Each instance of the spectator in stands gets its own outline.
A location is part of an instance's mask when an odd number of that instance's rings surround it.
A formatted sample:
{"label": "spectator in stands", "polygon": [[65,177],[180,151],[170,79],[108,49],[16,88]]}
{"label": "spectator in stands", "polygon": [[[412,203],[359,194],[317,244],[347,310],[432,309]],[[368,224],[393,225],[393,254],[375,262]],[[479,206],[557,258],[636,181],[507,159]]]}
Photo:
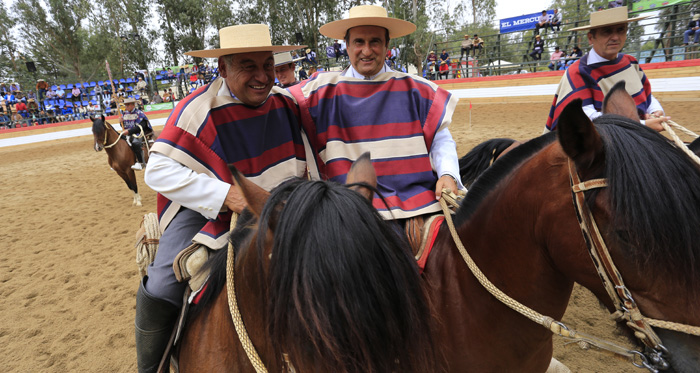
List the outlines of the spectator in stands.
{"label": "spectator in stands", "polygon": [[566,59],[566,68],[571,65],[580,58],[583,54],[582,50],[576,45],[575,47],[574,45],[572,52],[568,56]]}
{"label": "spectator in stands", "polygon": [[82,95],[82,93],[80,89],[77,84],[76,84],[71,91],[71,96],[72,94],[71,101],[73,102],[78,101],[82,101],[81,93]]}
{"label": "spectator in stands", "polygon": [[102,87],[98,84],[97,84],[94,89],[95,97],[93,97],[99,101],[100,101],[103,99],[102,92],[103,94],[103,90]]}
{"label": "spectator in stands", "polygon": [[73,119],[73,109],[66,103],[61,111],[61,116],[60,121],[69,121]]}
{"label": "spectator in stands", "polygon": [[548,66],[549,69],[553,71],[559,69],[561,62],[560,60],[565,56],[563,52],[561,51],[559,46],[555,46],[555,52],[552,53],[550,57],[550,63]]}
{"label": "spectator in stands", "polygon": [[[697,44],[700,40],[700,14],[696,14],[689,23],[687,29],[684,33],[684,39],[683,46],[692,45],[693,43]],[[694,42],[689,42],[689,37],[694,34]]]}
{"label": "spectator in stands", "polygon": [[339,57],[341,57],[341,46],[339,42],[339,40],[335,40],[332,46],[333,47],[336,63],[338,62]]}
{"label": "spectator in stands", "polygon": [[84,119],[88,117],[88,110],[86,106],[82,106],[82,105],[78,107],[79,119]]}
{"label": "spectator in stands", "polygon": [[49,86],[47,82],[43,79],[39,79],[37,80],[36,89],[38,97],[40,103],[43,103],[44,99],[49,88]]}
{"label": "spectator in stands", "polygon": [[529,55],[533,60],[537,61],[541,60],[541,55],[544,49],[544,42],[541,37],[540,35],[536,35],[534,43],[533,50]]}
{"label": "spectator in stands", "polygon": [[435,75],[439,68],[437,64],[438,58],[434,51],[431,50],[428,56],[427,57],[427,65],[428,79],[433,80],[435,79]]}
{"label": "spectator in stands", "polygon": [[306,59],[309,64],[313,66],[315,66],[317,63],[316,56],[317,56],[315,52],[314,51],[310,49],[306,49]]}
{"label": "spectator in stands", "polygon": [[206,71],[202,63],[200,63],[200,66],[197,73],[197,85],[200,86],[200,87],[205,85],[205,77]]}
{"label": "spectator in stands", "polygon": [[171,100],[174,101],[176,100],[176,97],[173,92],[171,88],[170,89],[169,87],[168,92],[171,97]]}
{"label": "spectator in stands", "polygon": [[[472,43],[473,44],[472,48],[474,52],[473,55],[476,59],[478,53],[480,55],[483,48],[484,42],[478,35],[479,34],[474,34],[474,37]],[[476,51],[478,50],[479,52]]]}
{"label": "spectator in stands", "polygon": [[33,91],[30,90],[27,94],[26,97],[28,99],[33,98],[31,99],[36,99],[36,97]]}
{"label": "spectator in stands", "polygon": [[15,82],[16,83],[12,83],[10,87],[10,91],[16,95],[20,92],[21,92],[20,86],[19,84]]}
{"label": "spectator in stands", "polygon": [[59,86],[57,90],[55,91],[57,99],[64,99],[66,94],[64,90]]}
{"label": "spectator in stands", "polygon": [[295,70],[295,64],[292,59],[291,52],[282,52],[274,54],[275,67],[274,67],[276,79],[279,81],[278,86],[282,88],[287,88],[295,85],[300,82],[296,79]]}
{"label": "spectator in stands", "polygon": [[622,0],[614,0],[608,2],[608,8],[613,8],[620,7],[624,5],[624,1]]}
{"label": "spectator in stands", "polygon": [[8,89],[3,96],[4,101],[5,100],[7,105],[11,105],[15,104],[16,100],[14,93],[13,95]]}
{"label": "spectator in stands", "polygon": [[302,65],[299,71],[299,79],[300,81],[308,79],[308,75],[306,71]]}
{"label": "spectator in stands", "polygon": [[189,78],[190,82],[190,88],[196,88],[197,86],[197,77],[195,72],[191,73]]}
{"label": "spectator in stands", "polygon": [[0,83],[0,94],[2,94],[4,96],[9,90],[9,89],[6,84],[6,83],[2,82],[4,83]]}
{"label": "spectator in stands", "polygon": [[0,103],[0,127],[4,128],[8,128],[10,125],[10,119],[7,113],[4,101],[3,101],[1,102]]}
{"label": "spectator in stands", "polygon": [[18,113],[24,117],[27,117],[28,112],[24,97],[15,105],[15,108],[17,112]]}
{"label": "spectator in stands", "polygon": [[465,54],[468,58],[473,45],[473,39],[470,38],[469,35],[464,35],[464,39],[461,43],[460,48],[460,60],[462,60]]}
{"label": "spectator in stands", "polygon": [[146,94],[147,86],[146,82],[143,77],[138,77],[138,81],[136,85],[136,89],[139,93],[142,96]]}
{"label": "spectator in stands", "polygon": [[621,53],[627,39],[628,23],[648,17],[644,16],[628,18],[627,7],[618,7],[597,12],[591,13],[589,26],[575,28],[570,31],[589,30],[587,36],[592,49],[567,69],[559,84],[546,125],[546,131],[555,130],[559,116],[564,108],[575,99],[582,99],[583,110],[591,120],[600,116],[604,97],[615,84],[621,81],[626,81],[625,89],[634,99],[643,124],[657,131],[664,130],[660,122],[668,120],[660,104],[652,94],[651,85],[635,57]]}
{"label": "spectator in stands", "polygon": [[549,24],[552,31],[553,33],[554,31],[554,26],[558,29],[555,31],[559,32],[562,20],[562,14],[557,10],[559,9],[555,8],[553,10],[553,15],[551,19]]}
{"label": "spectator in stands", "polygon": [[398,59],[400,55],[400,49],[396,46],[394,45],[391,50],[392,57],[391,58],[394,63],[395,64]]}
{"label": "spectator in stands", "polygon": [[545,33],[547,28],[550,24],[550,23],[549,17],[546,10],[543,10],[536,24],[535,33],[535,35],[539,35],[539,29],[543,29]]}
{"label": "spectator in stands", "polygon": [[163,98],[160,96],[158,91],[156,90],[153,96],[152,101],[155,104],[159,104],[163,102]]}
{"label": "spectator in stands", "polygon": [[173,101],[172,94],[166,90],[163,95],[162,100],[163,98],[163,102],[171,102]]}
{"label": "spectator in stands", "polygon": [[35,99],[33,98],[29,98],[28,101],[27,106],[27,110],[30,116],[31,115],[36,115],[38,112],[38,105]]}
{"label": "spectator in stands", "polygon": [[449,70],[450,64],[449,54],[447,53],[446,49],[443,49],[442,52],[439,57],[439,74],[438,78],[441,79],[448,79]]}
{"label": "spectator in stands", "polygon": [[49,89],[46,93],[46,97],[44,97],[48,100],[51,100],[55,98],[56,96],[55,91],[53,89]]}

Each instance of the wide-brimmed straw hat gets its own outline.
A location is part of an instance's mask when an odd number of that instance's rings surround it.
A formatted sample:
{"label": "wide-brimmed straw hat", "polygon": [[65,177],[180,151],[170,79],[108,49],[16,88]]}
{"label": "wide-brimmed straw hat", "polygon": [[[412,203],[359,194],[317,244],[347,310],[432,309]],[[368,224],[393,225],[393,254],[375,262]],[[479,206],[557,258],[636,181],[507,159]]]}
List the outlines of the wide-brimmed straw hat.
{"label": "wide-brimmed straw hat", "polygon": [[281,52],[283,53],[278,53],[274,55],[274,58],[275,66],[285,65],[293,62],[293,60],[290,52]]}
{"label": "wide-brimmed straw hat", "polygon": [[693,16],[692,19],[695,21],[700,20],[700,14],[697,14]]}
{"label": "wide-brimmed straw hat", "polygon": [[590,25],[570,29],[570,31],[588,30],[613,25],[632,22],[649,17],[648,15],[628,18],[628,12],[626,7],[616,7],[591,13],[590,18]]}
{"label": "wide-brimmed straw hat", "polygon": [[416,25],[410,22],[396,18],[388,17],[387,10],[382,7],[373,5],[362,5],[351,8],[347,19],[337,20],[326,24],[320,27],[319,32],[325,36],[336,39],[340,39],[344,38],[347,31],[351,28],[359,26],[375,26],[382,27],[388,30],[390,38],[396,38],[410,34],[416,30]]}
{"label": "wide-brimmed straw hat", "polygon": [[246,24],[226,27],[219,30],[220,42],[220,48],[216,49],[200,50],[191,51],[184,54],[196,57],[209,58],[217,58],[225,55],[254,52],[283,52],[305,47],[305,45],[292,45],[286,46],[272,45],[269,28],[266,24]]}
{"label": "wide-brimmed straw hat", "polygon": [[136,103],[136,100],[133,98],[127,98],[125,99],[124,99],[123,103],[126,104]]}

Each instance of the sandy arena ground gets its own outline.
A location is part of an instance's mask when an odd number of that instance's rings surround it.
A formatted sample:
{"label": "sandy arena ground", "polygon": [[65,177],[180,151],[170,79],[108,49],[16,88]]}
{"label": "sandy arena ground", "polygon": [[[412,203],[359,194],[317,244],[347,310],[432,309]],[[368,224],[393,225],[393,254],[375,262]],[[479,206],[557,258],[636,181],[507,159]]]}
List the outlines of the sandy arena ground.
{"label": "sandy arena ground", "polygon": [[[107,165],[105,152],[94,153],[91,136],[0,149],[0,186],[4,195],[0,200],[0,228],[3,246],[0,255],[0,310],[0,370],[10,372],[136,372],[133,324],[135,296],[139,280],[134,257],[134,235],[144,214],[155,210],[155,193],[143,183],[143,173],[138,173],[139,186],[143,199],[143,207],[131,207],[132,195],[123,182]],[[497,137],[528,139],[541,134],[549,106],[546,102],[526,104],[474,104],[470,127],[468,103],[462,102],[458,107],[451,130],[458,144],[459,154],[463,154],[481,141]],[[615,335],[613,325],[592,295],[577,287],[564,320],[580,331],[626,343]],[[635,367],[604,354],[581,351],[576,347],[564,348],[562,339],[555,339],[555,356],[576,372],[639,372]],[[661,102],[673,119],[696,132],[700,132],[700,105],[695,102]]]}

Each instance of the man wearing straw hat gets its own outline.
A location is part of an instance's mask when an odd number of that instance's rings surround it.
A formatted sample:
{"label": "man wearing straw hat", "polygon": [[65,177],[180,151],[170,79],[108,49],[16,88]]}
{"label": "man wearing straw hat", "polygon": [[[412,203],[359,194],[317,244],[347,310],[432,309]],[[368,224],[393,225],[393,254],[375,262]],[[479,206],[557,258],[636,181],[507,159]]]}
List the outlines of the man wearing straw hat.
{"label": "man wearing straw hat", "polygon": [[668,120],[659,102],[653,97],[650,83],[635,58],[620,52],[624,46],[627,37],[628,23],[642,19],[648,16],[628,18],[627,7],[619,7],[591,13],[590,25],[576,28],[570,30],[588,30],[588,39],[592,49],[569,67],[562,78],[554,98],[545,129],[546,132],[556,129],[558,118],[564,108],[574,99],[583,99],[583,111],[592,120],[602,115],[601,111],[604,97],[615,84],[624,80],[627,92],[633,97],[643,124],[658,131],[664,130],[660,122]]}
{"label": "man wearing straw hat", "polygon": [[320,73],[290,89],[300,107],[303,128],[308,136],[315,162],[308,158],[312,178],[321,176],[344,183],[352,161],[369,150],[378,176],[378,189],[389,204],[388,209],[380,197],[375,197],[374,205],[386,219],[396,219],[398,224],[403,226],[409,218],[435,213],[441,209],[437,201],[443,187],[456,191],[460,188],[458,160],[455,143],[448,129],[458,99],[445,90],[423,78],[391,70],[384,62],[390,39],[411,34],[417,27],[408,21],[388,17],[385,8],[372,5],[351,7],[348,18],[328,23],[319,28],[320,33],[332,39],[345,39],[351,65],[341,72]]}
{"label": "man wearing straw hat", "polygon": [[146,133],[153,132],[150,123],[147,117],[143,111],[136,109],[135,105],[136,101],[134,98],[129,97],[124,100],[125,109],[121,119],[120,120],[123,130],[121,131],[122,136],[131,136],[130,142],[137,159],[135,164],[131,166],[132,169],[137,170],[142,170],[144,162],[142,146],[144,137],[140,136],[142,128]]}
{"label": "man wearing straw hat", "polygon": [[250,180],[268,190],[288,178],[303,176],[306,168],[303,141],[297,119],[298,109],[288,92],[274,86],[274,52],[290,51],[304,46],[272,46],[268,25],[236,25],[219,30],[221,48],[188,52],[191,57],[218,58],[220,77],[185,97],[173,110],[153,147],[145,175],[146,184],[159,193],[157,202],[160,226],[164,230],[154,262],[148,268],[137,293],[136,312],[136,343],[139,372],[155,371],[167,345],[187,284],[178,282],[173,269],[175,257],[194,242],[216,249],[226,246],[232,211],[241,212],[244,206],[241,195],[236,194],[228,164],[233,164]]}
{"label": "man wearing straw hat", "polygon": [[282,88],[286,88],[290,87],[299,83],[300,82],[296,79],[295,70],[295,63],[290,52],[282,52],[274,55],[275,63],[275,74],[279,82],[279,86]]}

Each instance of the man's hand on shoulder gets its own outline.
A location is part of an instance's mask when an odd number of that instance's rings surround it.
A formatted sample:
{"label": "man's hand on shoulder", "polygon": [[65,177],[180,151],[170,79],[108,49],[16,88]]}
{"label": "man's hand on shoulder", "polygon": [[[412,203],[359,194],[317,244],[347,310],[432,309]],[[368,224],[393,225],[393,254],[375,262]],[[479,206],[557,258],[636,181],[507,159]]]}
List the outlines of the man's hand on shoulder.
{"label": "man's hand on shoulder", "polygon": [[236,190],[235,186],[232,185],[229,190],[224,203],[228,208],[235,212],[240,214],[247,205],[245,200],[241,194]]}
{"label": "man's hand on shoulder", "polygon": [[452,176],[446,174],[446,175],[441,176],[438,180],[436,184],[436,188],[435,193],[437,201],[441,198],[442,190],[445,189],[449,189],[453,192],[457,192],[458,188],[456,183]]}

